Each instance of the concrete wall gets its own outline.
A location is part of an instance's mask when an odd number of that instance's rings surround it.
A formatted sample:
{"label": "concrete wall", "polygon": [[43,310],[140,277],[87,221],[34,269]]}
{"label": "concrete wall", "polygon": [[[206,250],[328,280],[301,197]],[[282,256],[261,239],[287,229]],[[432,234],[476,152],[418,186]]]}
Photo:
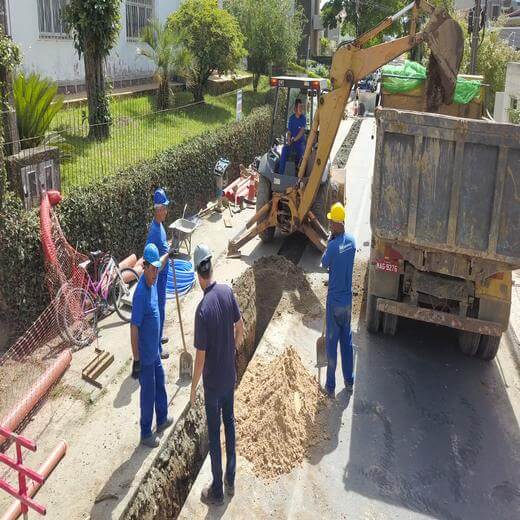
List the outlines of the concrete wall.
{"label": "concrete wall", "polygon": [[507,66],[505,87],[504,92],[500,92],[496,94],[495,102],[494,117],[495,120],[501,122],[509,122],[509,116],[508,111],[511,106],[512,100],[517,100],[517,108],[520,108],[520,63],[514,62],[510,62]]}
{"label": "concrete wall", "polygon": [[[23,55],[23,69],[28,72],[34,71],[57,81],[61,84],[84,84],[84,71],[83,62],[79,60],[71,39],[47,38],[40,37],[38,22],[37,0],[10,0],[9,5],[9,14],[11,25],[11,33],[13,40],[20,45]],[[107,73],[112,79],[142,78],[151,77],[154,69],[150,61],[143,57],[137,55],[137,42],[127,41],[126,30],[126,0],[121,3],[121,30],[119,40],[107,61]],[[176,10],[180,4],[180,0],[155,0],[155,14],[161,21],[165,20],[169,13]]]}

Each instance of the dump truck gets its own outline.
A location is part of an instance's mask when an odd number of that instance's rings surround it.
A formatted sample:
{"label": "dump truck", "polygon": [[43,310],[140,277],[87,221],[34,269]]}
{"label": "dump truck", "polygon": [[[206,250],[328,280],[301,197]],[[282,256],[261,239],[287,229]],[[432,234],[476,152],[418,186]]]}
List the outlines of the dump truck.
{"label": "dump truck", "polygon": [[512,270],[520,268],[520,126],[437,114],[385,108],[376,111],[377,135],[371,206],[372,238],[369,271],[366,318],[368,331],[395,335],[399,316],[458,329],[458,344],[463,353],[486,360],[492,360],[497,353],[502,333],[507,329],[511,304]]}

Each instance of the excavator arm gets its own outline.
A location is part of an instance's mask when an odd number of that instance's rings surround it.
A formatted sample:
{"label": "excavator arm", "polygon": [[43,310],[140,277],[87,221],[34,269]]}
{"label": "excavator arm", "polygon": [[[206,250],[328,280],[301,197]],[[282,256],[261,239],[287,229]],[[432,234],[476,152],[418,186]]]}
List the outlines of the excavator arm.
{"label": "excavator arm", "polygon": [[[229,243],[228,256],[240,256],[240,247],[267,228],[276,227],[279,221],[278,208],[282,207],[286,219],[287,207],[290,213],[290,231],[303,231],[319,249],[325,249],[327,236],[323,227],[311,210],[319,188],[353,85],[357,82],[384,65],[423,42],[427,43],[431,51],[426,90],[428,97],[428,109],[434,111],[441,102],[449,104],[452,100],[464,47],[464,40],[462,30],[443,8],[435,8],[423,0],[416,0],[396,14],[385,19],[375,27],[353,41],[340,45],[333,57],[331,71],[332,90],[320,97],[318,109],[315,116],[298,173],[299,185],[298,189],[290,188],[283,194],[273,193],[272,199],[262,207],[246,225],[246,229],[242,231]],[[370,47],[363,46],[406,14],[411,12],[410,35]],[[417,18],[420,14],[429,14],[429,22],[421,32],[416,32]],[[304,177],[316,140],[318,141],[314,162],[309,178]]]}
{"label": "excavator arm", "polygon": [[[427,87],[427,91],[438,92],[435,98],[449,104],[452,100],[458,72],[462,58],[464,41],[462,30],[444,9],[436,9],[423,0],[417,0],[394,15],[387,18],[378,25],[355,40],[338,48],[333,57],[331,71],[332,91],[321,97],[319,107],[307,143],[306,149],[298,173],[301,180],[304,176],[309,157],[319,132],[316,157],[310,176],[303,190],[298,210],[298,220],[303,223],[307,217],[315,198],[340,124],[353,86],[357,82],[399,56],[423,42],[427,43],[431,50],[432,58],[435,62],[436,73],[432,73],[431,66],[429,78],[438,83]],[[412,11],[411,33],[404,37],[367,48],[363,48],[368,42],[390,26],[409,11]],[[415,33],[416,17],[420,13],[430,14],[430,21],[422,32]]]}

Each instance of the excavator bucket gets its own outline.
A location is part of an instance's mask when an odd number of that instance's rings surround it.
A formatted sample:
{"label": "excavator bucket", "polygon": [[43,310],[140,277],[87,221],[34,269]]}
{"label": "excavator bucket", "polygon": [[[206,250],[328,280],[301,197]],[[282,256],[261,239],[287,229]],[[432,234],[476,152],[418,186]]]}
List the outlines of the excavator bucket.
{"label": "excavator bucket", "polygon": [[431,51],[428,69],[426,92],[429,110],[436,110],[441,103],[450,104],[453,99],[459,70],[463,56],[464,48],[464,36],[460,25],[450,17],[446,11],[436,9],[424,31],[427,43]]}

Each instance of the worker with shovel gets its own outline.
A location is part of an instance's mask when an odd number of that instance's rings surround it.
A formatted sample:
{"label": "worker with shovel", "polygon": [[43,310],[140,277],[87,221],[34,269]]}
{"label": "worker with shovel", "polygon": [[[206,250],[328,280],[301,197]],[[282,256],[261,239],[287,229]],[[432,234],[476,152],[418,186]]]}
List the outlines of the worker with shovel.
{"label": "worker with shovel", "polygon": [[[164,189],[160,188],[155,191],[153,199],[154,205],[154,218],[150,226],[146,242],[146,244],[154,244],[157,248],[161,256],[169,251],[169,245],[167,239],[167,235],[163,225],[167,215],[170,202],[166,195]],[[157,287],[158,303],[160,315],[160,351],[162,359],[168,359],[169,355],[167,351],[163,349],[162,345],[168,342],[168,338],[163,335],[165,317],[166,291],[169,268],[168,262],[160,272],[157,281]]]}
{"label": "worker with shovel", "polygon": [[335,394],[335,375],[337,363],[337,346],[340,342],[342,370],[346,390],[351,391],[354,383],[353,372],[353,354],[351,324],[352,292],[352,279],[356,247],[354,238],[349,234],[345,232],[345,207],[340,203],[335,203],[327,216],[330,222],[331,235],[321,263],[324,268],[328,269],[329,277],[328,290],[326,306],[326,342],[327,364],[326,391],[332,399]]}
{"label": "worker with shovel", "polygon": [[173,418],[168,416],[168,405],[165,382],[165,376],[160,354],[160,315],[158,299],[157,281],[159,272],[168,264],[169,251],[161,257],[157,248],[154,244],[147,244],[144,250],[144,271],[136,286],[132,302],[131,329],[131,341],[134,360],[132,373],[138,374],[140,385],[140,412],[141,444],[153,448],[159,445],[157,434],[152,433],[153,416],[155,407],[157,425],[156,433],[160,433],[173,424]]}
{"label": "worker with shovel", "polygon": [[204,503],[219,505],[224,503],[220,435],[221,415],[224,425],[226,449],[226,471],[224,483],[227,496],[233,496],[236,464],[234,410],[234,390],[236,382],[236,373],[235,364],[236,348],[240,346],[243,340],[243,323],[238,305],[232,290],[228,285],[216,283],[213,279],[212,254],[208,246],[201,244],[194,250],[194,265],[197,272],[199,284],[204,292],[203,297],[197,308],[195,318],[194,343],[196,350],[195,364],[191,390],[191,405],[195,403],[197,385],[202,373],[203,377],[204,396],[209,438],[209,445],[213,482],[202,491],[201,499]]}

